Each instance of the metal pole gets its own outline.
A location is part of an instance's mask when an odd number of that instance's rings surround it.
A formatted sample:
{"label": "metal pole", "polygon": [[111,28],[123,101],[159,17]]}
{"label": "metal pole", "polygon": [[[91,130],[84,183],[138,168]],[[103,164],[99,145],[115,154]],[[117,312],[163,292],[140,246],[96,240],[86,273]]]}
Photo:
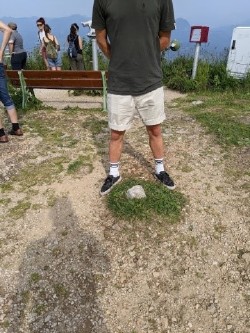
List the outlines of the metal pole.
{"label": "metal pole", "polygon": [[92,38],[92,49],[93,65],[93,70],[96,70],[97,71],[99,66],[98,65],[98,58],[97,45],[96,38]]}
{"label": "metal pole", "polygon": [[195,55],[194,59],[193,68],[192,75],[192,79],[195,79],[197,71],[199,56],[200,51],[201,43],[196,43]]}

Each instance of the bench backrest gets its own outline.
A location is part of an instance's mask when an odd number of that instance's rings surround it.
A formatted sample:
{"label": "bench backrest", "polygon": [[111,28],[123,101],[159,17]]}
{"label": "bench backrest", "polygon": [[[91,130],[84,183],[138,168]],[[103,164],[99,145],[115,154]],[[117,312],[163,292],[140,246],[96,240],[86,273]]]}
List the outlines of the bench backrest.
{"label": "bench backrest", "polygon": [[[102,71],[78,71],[66,70],[58,71],[36,70],[22,70],[23,75],[27,88],[54,89],[78,89],[89,90],[93,89],[98,90],[102,90],[103,86]],[[19,78],[18,71],[14,70],[6,70],[6,74],[10,81],[12,85],[16,87],[20,87],[20,82]]]}

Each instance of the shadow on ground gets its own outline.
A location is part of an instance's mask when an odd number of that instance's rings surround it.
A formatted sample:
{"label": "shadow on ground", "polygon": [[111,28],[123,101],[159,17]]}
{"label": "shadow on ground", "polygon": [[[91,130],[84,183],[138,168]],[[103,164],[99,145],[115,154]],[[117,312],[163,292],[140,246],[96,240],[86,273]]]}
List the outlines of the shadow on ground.
{"label": "shadow on ground", "polygon": [[31,332],[42,333],[48,332],[53,333],[108,333],[98,295],[103,293],[105,286],[105,276],[109,271],[110,262],[103,248],[93,235],[82,230],[68,198],[61,198],[51,210],[49,218],[53,223],[52,228],[47,237],[31,243],[24,255],[19,271],[19,281],[9,309],[8,320],[9,325],[7,333]]}

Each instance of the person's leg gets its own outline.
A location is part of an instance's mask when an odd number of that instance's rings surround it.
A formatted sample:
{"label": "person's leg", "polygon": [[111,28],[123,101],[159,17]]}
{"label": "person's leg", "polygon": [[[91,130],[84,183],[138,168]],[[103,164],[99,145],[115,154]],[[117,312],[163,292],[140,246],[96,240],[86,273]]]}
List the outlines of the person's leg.
{"label": "person's leg", "polygon": [[14,105],[5,109],[7,109],[7,111],[8,115],[12,124],[12,128],[9,132],[10,135],[21,136],[23,135],[23,132],[19,125],[17,112],[15,107]]}
{"label": "person's leg", "polygon": [[28,53],[24,52],[22,54],[22,60],[21,65],[22,69],[25,69],[27,60],[27,54]]}
{"label": "person's leg", "polygon": [[149,144],[153,155],[155,160],[155,177],[170,189],[174,189],[175,187],[173,180],[169,176],[164,167],[164,144],[161,129],[161,123],[165,120],[164,99],[164,95],[163,88],[158,88],[156,90],[139,97],[136,100],[136,106],[141,117],[146,127],[148,133],[149,139]]}
{"label": "person's leg", "polygon": [[47,48],[43,47],[41,53],[42,53],[42,57],[47,70],[50,70],[49,63],[47,59],[46,49]]}
{"label": "person's leg", "polygon": [[161,126],[160,124],[156,124],[158,125],[146,126],[146,127],[149,137],[149,144],[152,151],[153,155],[155,159],[159,159],[163,158],[164,154],[164,147],[162,135],[161,130]]}
{"label": "person's leg", "polygon": [[11,57],[11,66],[12,70],[21,70],[22,68],[22,64],[21,66],[22,60],[22,54],[13,54]]}
{"label": "person's leg", "polygon": [[108,94],[107,105],[108,103],[108,108],[109,126],[111,130],[110,136],[109,149],[110,168],[108,177],[105,180],[101,188],[100,194],[103,195],[107,194],[112,188],[116,184],[122,179],[119,172],[119,163],[122,153],[124,136],[125,132],[131,125],[132,120],[134,115],[135,109],[134,101],[132,96],[122,96],[118,95]]}
{"label": "person's leg", "polygon": [[1,118],[0,119],[0,143],[7,143],[8,141],[8,137],[5,132],[4,129]]}
{"label": "person's leg", "polygon": [[77,70],[77,64],[75,59],[71,58],[69,58],[70,62],[70,66],[71,70]]}
{"label": "person's leg", "polygon": [[7,86],[7,82],[4,70],[3,64],[0,64],[0,99],[3,104],[5,107],[9,116],[10,120],[12,124],[12,129],[9,134],[14,135],[19,135],[17,136],[23,135],[23,133],[19,126],[17,114],[14,104],[9,94]]}
{"label": "person's leg", "polygon": [[112,130],[111,128],[109,147],[109,157],[110,163],[109,170],[109,174],[105,180],[101,188],[100,194],[103,195],[109,193],[113,186],[118,183],[121,179],[121,177],[119,171],[119,163],[121,156],[123,146],[123,142],[125,131],[120,131]]}
{"label": "person's leg", "polygon": [[125,131],[119,131],[113,130],[111,129],[110,137],[109,150],[109,158],[111,163],[118,163],[120,160],[123,147],[123,142]]}
{"label": "person's leg", "polygon": [[77,54],[76,65],[77,63],[77,70],[84,70],[83,60],[83,56],[81,54]]}

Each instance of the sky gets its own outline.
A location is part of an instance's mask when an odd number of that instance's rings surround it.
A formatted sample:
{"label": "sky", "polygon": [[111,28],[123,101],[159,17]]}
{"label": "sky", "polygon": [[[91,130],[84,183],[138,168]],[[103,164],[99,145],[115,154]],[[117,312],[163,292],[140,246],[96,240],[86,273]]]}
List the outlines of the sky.
{"label": "sky", "polygon": [[[183,18],[189,21],[190,25],[206,25],[212,27],[218,27],[226,25],[239,25],[250,19],[249,17],[250,9],[250,0],[173,0],[176,18]],[[0,11],[0,17],[13,17],[17,18],[24,17],[38,17],[42,16],[46,18],[53,17],[60,17],[69,16],[74,14],[78,14],[91,17],[92,8],[94,0],[76,0],[72,1],[62,0],[44,0],[40,1],[36,0],[15,0],[9,1],[5,0],[1,0]]]}

